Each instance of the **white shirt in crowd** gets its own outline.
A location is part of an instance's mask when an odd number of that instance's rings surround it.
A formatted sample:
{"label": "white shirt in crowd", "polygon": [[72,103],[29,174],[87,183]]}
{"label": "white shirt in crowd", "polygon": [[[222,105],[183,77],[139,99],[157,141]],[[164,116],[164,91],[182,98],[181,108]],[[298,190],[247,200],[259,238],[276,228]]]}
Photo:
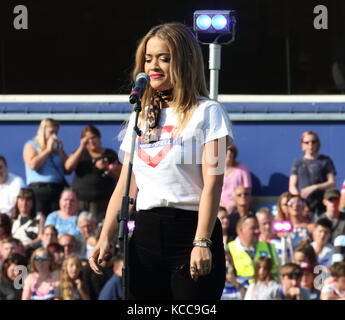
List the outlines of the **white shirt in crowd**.
{"label": "white shirt in crowd", "polygon": [[0,184],[0,213],[5,213],[11,216],[12,212],[13,207],[14,209],[16,198],[21,188],[25,187],[25,184],[22,178],[11,173],[8,173],[8,177],[7,181],[3,184]]}
{"label": "white shirt in crowd", "polygon": [[[318,264],[323,265],[327,267],[330,267],[332,264],[332,258],[334,250],[334,247],[330,244],[326,244],[319,254],[317,256]],[[311,245],[314,249],[315,251],[316,246],[315,242],[312,242]]]}
{"label": "white shirt in crowd", "polygon": [[[174,137],[174,129],[178,118],[174,108],[163,108],[160,112],[159,126],[161,130],[158,141],[154,143],[146,144],[141,144],[141,136],[136,141],[133,169],[136,179],[136,183],[139,190],[137,198],[137,210],[145,210],[156,207],[173,207],[188,210],[198,211],[200,198],[203,187],[201,164],[202,145],[213,140],[228,136],[232,139],[232,133],[230,121],[224,107],[217,102],[205,99],[200,101],[189,122],[178,137]],[[135,118],[134,112],[130,118],[127,132],[121,145],[120,150],[130,153],[132,132]],[[218,174],[224,173],[224,166],[217,170]],[[120,159],[124,154],[120,152]],[[141,130],[145,132],[145,127]],[[226,148],[225,144],[222,148]]]}
{"label": "white shirt in crowd", "polygon": [[244,300],[270,300],[278,298],[280,298],[280,293],[281,287],[276,281],[272,280],[268,282],[269,283],[259,281],[255,283],[251,283],[248,288],[245,295]]}

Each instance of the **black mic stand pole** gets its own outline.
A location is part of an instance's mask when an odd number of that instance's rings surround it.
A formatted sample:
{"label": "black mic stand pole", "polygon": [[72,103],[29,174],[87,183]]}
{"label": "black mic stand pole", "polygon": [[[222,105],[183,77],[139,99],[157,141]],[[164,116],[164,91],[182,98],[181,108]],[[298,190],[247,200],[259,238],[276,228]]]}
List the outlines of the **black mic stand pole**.
{"label": "black mic stand pole", "polygon": [[120,244],[120,248],[123,248],[124,262],[122,273],[123,300],[128,300],[129,281],[128,268],[128,228],[127,224],[129,219],[129,205],[134,203],[134,199],[129,197],[130,186],[132,173],[133,161],[135,149],[136,137],[141,136],[141,132],[137,125],[138,121],[139,115],[142,109],[140,98],[135,104],[134,109],[136,113],[135,118],[135,122],[133,127],[132,136],[130,158],[127,174],[125,193],[122,199],[121,208],[119,212],[119,232],[118,239]]}

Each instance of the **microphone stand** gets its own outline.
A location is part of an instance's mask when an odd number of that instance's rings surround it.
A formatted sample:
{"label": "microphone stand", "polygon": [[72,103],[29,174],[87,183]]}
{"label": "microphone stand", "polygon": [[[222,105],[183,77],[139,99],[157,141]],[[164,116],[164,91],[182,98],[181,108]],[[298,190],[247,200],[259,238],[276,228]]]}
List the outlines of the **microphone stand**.
{"label": "microphone stand", "polygon": [[129,279],[128,270],[128,225],[127,225],[129,218],[129,205],[134,203],[134,199],[129,197],[130,186],[132,173],[133,161],[135,149],[136,137],[141,136],[141,132],[137,125],[138,121],[139,115],[142,109],[140,99],[138,99],[134,106],[134,110],[136,113],[135,118],[135,122],[133,127],[132,136],[130,156],[130,160],[128,166],[127,177],[126,182],[125,193],[122,198],[121,209],[119,212],[119,233],[118,238],[121,248],[123,248],[124,262],[122,272],[122,276],[123,300],[128,300]]}

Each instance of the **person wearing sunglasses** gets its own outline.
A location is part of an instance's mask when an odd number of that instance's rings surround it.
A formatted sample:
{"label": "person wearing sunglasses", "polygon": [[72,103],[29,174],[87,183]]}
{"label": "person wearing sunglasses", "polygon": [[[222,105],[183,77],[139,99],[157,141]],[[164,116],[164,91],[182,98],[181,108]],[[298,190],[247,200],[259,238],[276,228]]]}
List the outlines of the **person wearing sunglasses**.
{"label": "person wearing sunglasses", "polygon": [[30,262],[30,272],[25,280],[24,285],[22,296],[22,300],[52,300],[56,299],[56,289],[59,285],[60,273],[58,270],[54,270],[54,262],[53,257],[47,249],[40,247],[34,251],[31,257]]}
{"label": "person wearing sunglasses", "polygon": [[309,290],[305,288],[301,287],[301,282],[303,274],[302,268],[298,265],[294,263],[287,263],[281,267],[280,272],[281,276],[280,277],[281,282],[280,291],[280,300],[309,300]]}
{"label": "person wearing sunglasses", "polygon": [[293,227],[292,233],[290,231],[289,237],[292,247],[295,248],[301,240],[311,240],[311,235],[314,225],[311,223],[306,223],[304,219],[303,214],[305,202],[303,198],[299,195],[289,193],[287,198],[288,212],[288,220],[292,223]]}
{"label": "person wearing sunglasses", "polygon": [[307,131],[301,135],[301,146],[304,156],[294,161],[292,167],[289,182],[289,191],[293,194],[300,194],[302,198],[306,199],[315,221],[324,211],[324,206],[322,202],[324,191],[329,188],[334,188],[336,180],[336,172],[334,164],[330,157],[320,154],[319,151],[321,146],[319,137],[315,132]]}

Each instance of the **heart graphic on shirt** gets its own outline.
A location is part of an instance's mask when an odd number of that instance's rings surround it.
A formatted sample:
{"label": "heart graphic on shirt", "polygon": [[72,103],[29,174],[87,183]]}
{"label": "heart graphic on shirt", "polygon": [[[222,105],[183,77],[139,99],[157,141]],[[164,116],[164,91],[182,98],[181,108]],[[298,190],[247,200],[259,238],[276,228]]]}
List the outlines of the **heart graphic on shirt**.
{"label": "heart graphic on shirt", "polygon": [[[142,139],[141,135],[138,139],[138,144],[139,146],[136,151],[138,157],[148,165],[154,168],[161,162],[172,148],[173,146],[173,141],[171,141],[171,144],[166,146],[162,147],[158,145],[156,148],[151,148],[153,149],[157,149],[161,148],[159,152],[153,156],[149,154],[143,149],[140,147]],[[160,144],[159,143],[163,134],[167,133],[171,134],[170,138],[174,138],[174,135],[170,133],[172,133],[174,126],[165,126],[161,128],[161,134],[158,141],[156,143]]]}

